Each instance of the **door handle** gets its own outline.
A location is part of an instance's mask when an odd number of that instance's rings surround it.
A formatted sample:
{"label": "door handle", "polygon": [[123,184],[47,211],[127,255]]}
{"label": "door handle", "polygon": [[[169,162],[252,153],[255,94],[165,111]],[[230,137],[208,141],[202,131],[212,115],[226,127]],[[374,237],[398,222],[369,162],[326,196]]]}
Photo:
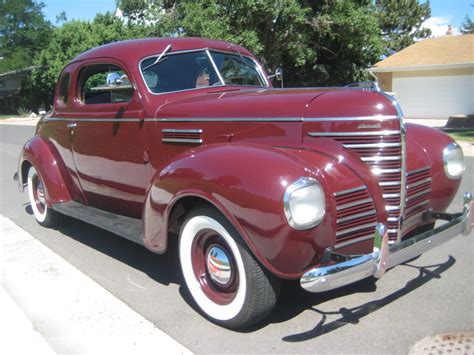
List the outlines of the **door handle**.
{"label": "door handle", "polygon": [[69,128],[72,129],[72,128],[76,128],[77,127],[77,123],[70,123],[66,125],[68,129]]}

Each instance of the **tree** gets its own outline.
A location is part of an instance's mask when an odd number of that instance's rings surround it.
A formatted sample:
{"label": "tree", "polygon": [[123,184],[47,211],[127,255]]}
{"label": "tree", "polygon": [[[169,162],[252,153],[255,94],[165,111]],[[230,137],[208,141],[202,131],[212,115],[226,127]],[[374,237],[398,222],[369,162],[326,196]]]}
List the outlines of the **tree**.
{"label": "tree", "polygon": [[50,22],[45,20],[42,10],[45,4],[31,0],[2,0],[0,3],[0,55],[4,57],[0,62],[0,73],[10,70],[22,69],[31,65],[35,56],[47,43],[52,31],[52,27]]}
{"label": "tree", "polygon": [[382,35],[386,43],[385,53],[396,52],[414,43],[418,39],[426,38],[432,34],[430,29],[421,27],[424,21],[428,19],[431,15],[430,2],[421,3],[417,0],[375,0],[375,4]]}
{"label": "tree", "polygon": [[343,84],[364,78],[366,68],[376,62],[382,51],[382,47],[377,20],[373,16],[373,8],[371,4],[360,5],[351,0],[322,1],[277,0],[272,2],[256,0],[233,1],[229,0],[182,0],[159,10],[155,15],[160,18],[153,25],[157,30],[173,36],[193,36],[222,39],[243,45],[252,51],[272,70],[279,66],[283,66],[285,73],[285,83],[291,86],[314,85]]}
{"label": "tree", "polygon": [[147,36],[147,30],[142,26],[125,25],[122,20],[109,13],[97,15],[92,22],[75,20],[65,23],[60,27],[55,28],[47,45],[36,58],[34,64],[38,67],[32,71],[32,84],[24,89],[29,90],[34,93],[35,101],[24,105],[28,107],[38,105],[38,99],[47,109],[50,106],[56,81],[61,71],[65,65],[79,54],[92,48],[108,43],[116,41]]}
{"label": "tree", "polygon": [[465,19],[462,23],[460,28],[460,32],[463,34],[474,34],[474,24],[469,15],[467,15],[466,14]]}

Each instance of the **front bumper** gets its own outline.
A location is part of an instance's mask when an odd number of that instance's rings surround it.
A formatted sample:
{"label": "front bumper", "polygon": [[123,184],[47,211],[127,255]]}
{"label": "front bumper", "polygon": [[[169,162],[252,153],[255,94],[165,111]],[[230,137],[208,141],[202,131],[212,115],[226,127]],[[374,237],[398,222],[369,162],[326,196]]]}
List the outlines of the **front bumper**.
{"label": "front bumper", "polygon": [[450,221],[438,227],[397,244],[389,245],[385,224],[378,224],[375,229],[374,244],[374,251],[370,254],[348,257],[345,261],[322,267],[315,268],[305,273],[300,280],[302,288],[310,292],[322,292],[334,289],[363,279],[372,276],[380,278],[387,269],[405,262],[425,252],[442,244],[460,234],[468,235],[472,230],[470,206],[472,199],[471,193],[465,193],[463,212],[454,214],[443,214],[449,217]]}

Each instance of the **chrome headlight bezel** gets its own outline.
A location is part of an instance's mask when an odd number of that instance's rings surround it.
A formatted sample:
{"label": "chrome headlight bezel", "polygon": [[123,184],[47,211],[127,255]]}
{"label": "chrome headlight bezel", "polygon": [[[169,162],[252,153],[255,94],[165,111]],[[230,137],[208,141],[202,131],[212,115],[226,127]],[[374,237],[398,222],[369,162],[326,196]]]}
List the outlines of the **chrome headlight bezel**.
{"label": "chrome headlight bezel", "polygon": [[[442,155],[444,168],[445,173],[448,178],[453,180],[457,180],[461,179],[464,173],[465,169],[464,158],[462,149],[456,142],[450,142],[443,151],[443,157]],[[460,166],[453,170],[453,164],[459,164]]]}
{"label": "chrome headlight bezel", "polygon": [[[287,187],[284,194],[284,212],[288,222],[291,227],[297,230],[304,230],[312,228],[316,226],[321,222],[325,215],[326,211],[324,190],[316,179],[308,177],[302,177]],[[304,189],[316,189],[320,196],[320,198],[315,202],[320,204],[318,212],[313,219],[305,223],[298,221],[300,219],[294,215],[296,211],[292,211],[292,197],[294,193]]]}

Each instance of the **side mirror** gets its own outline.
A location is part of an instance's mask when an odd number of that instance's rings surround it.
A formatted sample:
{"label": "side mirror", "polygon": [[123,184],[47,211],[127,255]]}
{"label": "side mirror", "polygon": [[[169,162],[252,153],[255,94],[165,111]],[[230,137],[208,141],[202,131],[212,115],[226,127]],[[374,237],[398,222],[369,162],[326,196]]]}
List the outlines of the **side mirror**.
{"label": "side mirror", "polygon": [[283,89],[283,70],[280,68],[278,68],[274,71],[276,72],[272,75],[268,76],[270,79],[275,77],[278,81],[281,81],[281,86]]}
{"label": "side mirror", "polygon": [[115,87],[120,86],[123,82],[120,75],[119,74],[115,72],[112,72],[107,75],[107,77],[106,82],[108,87]]}

